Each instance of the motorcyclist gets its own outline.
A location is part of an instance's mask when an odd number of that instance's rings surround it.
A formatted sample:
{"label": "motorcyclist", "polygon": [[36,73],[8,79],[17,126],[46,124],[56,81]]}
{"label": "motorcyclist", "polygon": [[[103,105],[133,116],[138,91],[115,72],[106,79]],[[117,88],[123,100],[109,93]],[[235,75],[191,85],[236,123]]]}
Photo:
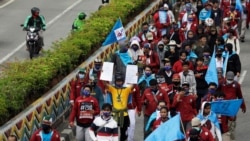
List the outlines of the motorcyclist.
{"label": "motorcyclist", "polygon": [[39,16],[40,10],[40,9],[36,7],[33,7],[31,10],[31,15],[30,15],[26,18],[23,26],[24,30],[26,30],[31,26],[32,26],[39,29],[38,33],[39,37],[39,38],[38,42],[41,48],[44,46],[43,35],[42,37],[42,32],[46,30],[46,25],[44,16],[40,15]]}
{"label": "motorcyclist", "polygon": [[87,15],[83,12],[81,12],[77,15],[79,16],[74,20],[72,27],[72,30],[75,31],[81,31],[83,27],[83,26],[85,23],[85,19]]}

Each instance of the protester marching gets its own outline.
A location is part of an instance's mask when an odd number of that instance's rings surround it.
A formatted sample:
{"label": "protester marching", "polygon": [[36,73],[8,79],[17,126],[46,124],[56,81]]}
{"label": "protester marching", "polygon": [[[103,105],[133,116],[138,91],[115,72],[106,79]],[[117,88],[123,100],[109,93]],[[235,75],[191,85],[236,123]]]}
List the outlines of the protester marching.
{"label": "protester marching", "polygon": [[88,72],[83,68],[80,69],[76,80],[71,83],[71,91],[70,95],[72,107],[70,118],[70,126],[74,126],[75,119],[77,126],[76,141],[88,141],[92,140],[97,141],[135,141],[134,134],[138,127],[135,126],[136,122],[136,116],[143,116],[144,120],[144,124],[143,128],[145,141],[234,141],[238,138],[235,135],[237,117],[237,113],[241,107],[243,113],[246,113],[246,107],[241,89],[241,85],[238,81],[241,73],[240,50],[240,44],[245,41],[245,30],[249,27],[250,11],[250,2],[243,0],[200,0],[196,1],[190,0],[175,1],[177,2],[164,1],[152,15],[151,21],[141,24],[141,31],[128,40],[121,19],[117,20],[112,30],[102,45],[104,46],[114,43],[118,43],[120,48],[112,54],[109,60],[104,61],[97,58],[94,63],[94,67]]}

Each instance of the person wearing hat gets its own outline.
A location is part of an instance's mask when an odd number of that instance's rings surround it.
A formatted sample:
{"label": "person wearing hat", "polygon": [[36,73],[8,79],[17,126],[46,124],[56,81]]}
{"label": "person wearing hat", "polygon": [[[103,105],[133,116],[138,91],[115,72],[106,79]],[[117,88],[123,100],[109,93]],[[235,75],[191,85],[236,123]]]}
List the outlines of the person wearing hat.
{"label": "person wearing hat", "polygon": [[[229,70],[226,74],[226,78],[220,84],[218,90],[219,90],[224,93],[225,93],[225,98],[223,99],[227,100],[242,99],[243,99],[243,101],[241,105],[242,112],[245,113],[246,111],[246,107],[242,93],[241,86],[238,82],[234,80],[235,74],[234,76],[234,72],[230,71]],[[235,136],[236,122],[236,117],[230,117],[230,119],[228,125],[230,125],[229,130],[230,128],[230,134],[231,140],[235,140]]]}
{"label": "person wearing hat", "polygon": [[87,76],[86,78],[86,70],[84,68],[80,68],[76,77],[76,80],[74,80],[70,83],[71,87],[70,96],[70,101],[71,105],[74,105],[74,102],[76,98],[80,96],[80,92],[83,86],[85,86],[88,82],[89,81]]}
{"label": "person wearing hat", "polygon": [[224,58],[225,60],[227,56],[226,54],[228,53],[229,54],[227,63],[227,67],[226,70],[222,70],[227,72],[229,71],[232,71],[233,72],[235,76],[235,80],[239,81],[238,80],[240,76],[241,70],[241,63],[240,59],[239,54],[236,53],[233,49],[233,45],[231,43],[227,43],[226,45],[225,43],[225,50],[222,55]]}
{"label": "person wearing hat", "polygon": [[172,106],[172,107],[176,109],[176,111],[180,112],[181,120],[182,120],[185,132],[187,132],[191,127],[191,122],[192,118],[196,116],[197,115],[196,106],[196,97],[192,94],[189,91],[189,83],[187,82],[183,82],[180,89],[179,89],[178,93],[174,96],[174,100]]}
{"label": "person wearing hat", "polygon": [[207,18],[211,18],[212,9],[211,11],[212,7],[212,2],[211,4],[208,0],[204,5],[206,6],[200,11],[199,18],[199,24],[203,24],[204,26],[204,23]]}
{"label": "person wearing hat", "polygon": [[80,96],[76,99],[70,114],[69,119],[69,123],[70,127],[74,127],[75,126],[74,122],[76,119],[76,141],[87,141],[91,140],[90,137],[89,133],[89,129],[96,115],[97,116],[100,112],[100,110],[98,102],[96,98],[92,96],[91,95],[92,87],[89,85],[85,85],[81,90],[81,96]]}
{"label": "person wearing hat", "polygon": [[[142,98],[142,103],[145,107],[144,114],[144,127],[145,127],[148,121],[150,116],[157,108],[158,102],[161,100],[165,101],[168,108],[170,107],[170,104],[168,96],[166,92],[159,88],[158,84],[156,79],[153,79],[149,81],[150,87],[146,89],[143,93]],[[146,138],[148,134],[147,132],[144,132],[144,138]]]}
{"label": "person wearing hat", "polygon": [[55,129],[52,128],[52,117],[49,115],[47,115],[43,117],[41,125],[41,128],[40,128],[34,132],[31,136],[30,141],[46,141],[44,140],[49,141],[60,141],[60,136],[59,132]]}
{"label": "person wearing hat", "polygon": [[171,64],[172,67],[176,61],[178,61],[179,58],[177,57],[179,56],[178,52],[179,48],[178,48],[175,40],[170,40],[169,44],[168,45],[169,50],[165,52],[165,53],[164,57],[168,59],[169,59],[169,60]]}
{"label": "person wearing hat", "polygon": [[192,141],[215,141],[215,139],[213,137],[212,133],[206,128],[201,126],[201,122],[199,118],[195,117],[193,117],[191,123],[192,127],[186,134],[186,136],[187,140]]}
{"label": "person wearing hat", "polygon": [[157,73],[160,67],[160,61],[158,55],[155,51],[152,50],[150,46],[152,46],[148,43],[146,43],[145,45],[144,43],[143,51],[145,58],[146,59],[142,62],[144,66],[150,66],[152,69],[153,73]]}
{"label": "person wearing hat", "polygon": [[81,12],[77,15],[79,16],[74,20],[72,27],[72,30],[75,31],[81,31],[83,28],[85,23],[85,19],[87,15],[83,12]]}

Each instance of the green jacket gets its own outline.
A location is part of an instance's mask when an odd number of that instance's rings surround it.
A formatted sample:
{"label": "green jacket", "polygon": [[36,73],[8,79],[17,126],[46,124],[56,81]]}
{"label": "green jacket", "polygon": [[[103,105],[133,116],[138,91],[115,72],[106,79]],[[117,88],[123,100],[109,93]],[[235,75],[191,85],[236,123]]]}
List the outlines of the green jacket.
{"label": "green jacket", "polygon": [[85,23],[85,20],[81,20],[78,18],[74,20],[73,26],[73,30],[76,31],[81,31],[82,30]]}
{"label": "green jacket", "polygon": [[30,15],[31,16],[29,16],[25,19],[24,26],[22,27],[27,28],[29,28],[27,27],[33,26],[37,28],[39,28],[45,30],[46,29],[46,25],[44,16],[39,15],[37,18],[35,18]]}

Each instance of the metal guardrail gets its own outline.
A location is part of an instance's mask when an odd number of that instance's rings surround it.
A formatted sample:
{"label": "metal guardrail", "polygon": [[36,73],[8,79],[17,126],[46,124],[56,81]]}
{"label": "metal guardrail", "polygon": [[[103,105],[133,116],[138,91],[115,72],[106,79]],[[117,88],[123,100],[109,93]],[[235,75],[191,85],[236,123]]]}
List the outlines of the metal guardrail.
{"label": "metal guardrail", "polygon": [[[43,96],[37,100],[28,107],[22,112],[2,126],[0,128],[0,141],[7,141],[8,135],[13,134],[17,136],[20,141],[28,141],[34,131],[40,127],[40,123],[42,119],[45,114],[51,114],[53,118],[54,122],[55,122],[62,118],[65,112],[70,109],[69,99],[70,89],[70,81],[75,80],[78,72],[79,68],[87,68],[87,72],[93,65],[94,61],[97,57],[103,60],[107,60],[111,55],[113,53],[118,49],[118,44],[114,44],[99,48],[96,52],[95,52],[84,62],[76,69],[67,76],[59,83]],[[138,33],[143,22],[151,20],[151,13],[157,10],[159,5],[162,0],[156,0],[153,3],[136,17],[125,27],[127,36],[130,37]]]}

